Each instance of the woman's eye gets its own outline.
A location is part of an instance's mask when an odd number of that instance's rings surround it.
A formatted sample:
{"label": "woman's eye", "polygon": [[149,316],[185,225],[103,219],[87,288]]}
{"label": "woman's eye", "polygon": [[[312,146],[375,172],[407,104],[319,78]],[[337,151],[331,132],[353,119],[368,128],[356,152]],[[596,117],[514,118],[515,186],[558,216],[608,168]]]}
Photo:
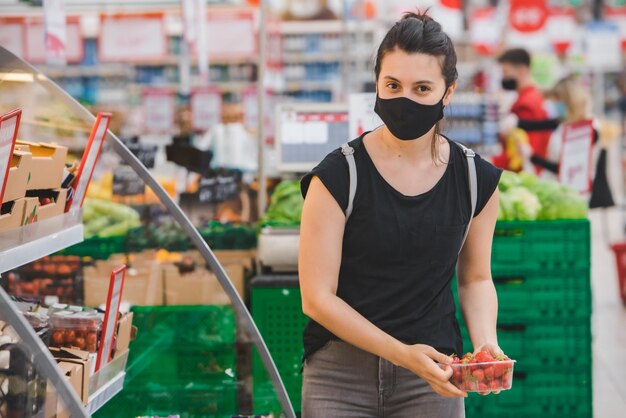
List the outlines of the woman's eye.
{"label": "woman's eye", "polygon": [[418,86],[417,89],[420,93],[424,93],[430,91],[430,88],[428,86],[422,85],[423,86]]}
{"label": "woman's eye", "polygon": [[387,87],[393,90],[395,90],[399,88],[398,84],[396,83],[389,83],[388,82]]}

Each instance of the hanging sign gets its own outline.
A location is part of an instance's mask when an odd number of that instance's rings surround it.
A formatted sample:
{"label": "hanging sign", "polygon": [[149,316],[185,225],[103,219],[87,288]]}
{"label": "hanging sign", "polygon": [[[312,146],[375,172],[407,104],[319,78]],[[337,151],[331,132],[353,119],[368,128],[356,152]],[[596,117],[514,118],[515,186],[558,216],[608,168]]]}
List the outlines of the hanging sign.
{"label": "hanging sign", "polygon": [[584,39],[585,45],[585,60],[587,64],[595,69],[618,69],[622,66],[621,49],[622,44],[618,26],[611,22],[589,22],[586,27],[586,31]]}
{"label": "hanging sign", "polygon": [[156,155],[158,151],[158,146],[154,145],[137,143],[127,143],[126,145],[129,149],[140,161],[146,168],[150,169],[154,168],[156,160]]}
{"label": "hanging sign", "polygon": [[205,131],[222,122],[222,95],[220,89],[216,87],[204,87],[192,89],[191,100],[192,126],[195,131]]}
{"label": "hanging sign", "polygon": [[484,7],[474,11],[470,20],[470,38],[472,44],[478,53],[487,56],[493,55],[498,48],[502,33],[501,23],[497,20],[497,10],[493,7]]}
{"label": "hanging sign", "polygon": [[[25,50],[25,57],[29,62],[37,64],[43,64],[47,62],[46,37],[44,21],[39,18],[27,18],[24,24]],[[65,58],[68,63],[79,63],[83,60],[84,56],[83,36],[81,27],[80,18],[76,16],[66,17],[66,22],[65,26],[66,30]]]}
{"label": "hanging sign", "polygon": [[458,10],[462,10],[462,0],[440,0],[440,4],[445,7],[451,9]]}
{"label": "hanging sign", "polygon": [[[238,58],[249,59],[255,56],[257,51],[256,28],[254,24],[254,9],[248,9],[230,10],[226,9],[212,9],[208,11],[207,30],[207,39],[206,46],[210,59],[233,59]],[[200,44],[197,49],[200,50]]]}
{"label": "hanging sign", "polygon": [[353,139],[358,137],[367,131],[371,131],[383,124],[382,120],[380,118],[374,111],[374,107],[376,99],[376,93],[356,93],[349,96],[349,111],[348,115],[349,121],[349,138]]}
{"label": "hanging sign", "polygon": [[65,14],[65,4],[64,0],[43,0],[45,31],[45,38],[46,62],[51,65],[64,66],[67,62],[66,58],[67,42],[66,17]]}
{"label": "hanging sign", "polygon": [[514,30],[525,33],[537,32],[543,28],[548,17],[548,11],[546,3],[546,0],[510,0],[509,23]]}
{"label": "hanging sign", "polygon": [[174,130],[175,110],[175,98],[173,93],[170,89],[148,88],[143,91],[143,106],[144,126],[145,132],[156,133],[170,133]]}
{"label": "hanging sign", "polygon": [[199,182],[198,193],[198,200],[202,203],[218,203],[233,199],[237,197],[239,186],[239,177],[237,173],[223,173],[215,176],[205,177],[201,178]]}
{"label": "hanging sign", "polygon": [[620,35],[622,49],[626,49],[626,7],[607,7],[605,11],[605,19],[617,25]]}
{"label": "hanging sign", "polygon": [[462,12],[460,0],[441,0],[441,5],[436,5],[430,9],[431,16],[441,24],[445,29],[446,33],[451,39],[456,40],[461,39],[464,33],[463,24],[463,12]]}
{"label": "hanging sign", "polygon": [[[259,121],[258,108],[259,110],[258,95],[258,90],[256,85],[249,85],[242,92],[243,120],[244,127],[248,130],[257,133]],[[277,99],[270,89],[265,89],[265,105],[267,110],[264,116],[265,139],[267,144],[272,144],[274,137],[274,123],[275,107]]]}
{"label": "hanging sign", "polygon": [[181,0],[183,27],[183,37],[186,42],[191,45],[195,42],[197,38],[196,11],[196,0]]}
{"label": "hanging sign", "polygon": [[144,14],[134,14],[102,15],[98,46],[99,59],[103,62],[130,62],[163,60],[167,55],[168,47],[164,21],[162,13],[148,13]]}
{"label": "hanging sign", "polygon": [[17,17],[9,17],[5,18],[0,18],[0,45],[20,57],[25,57],[24,36],[24,19]]}
{"label": "hanging sign", "polygon": [[570,9],[560,8],[558,9],[551,9],[546,24],[546,32],[554,50],[559,55],[565,55],[573,43],[575,34],[577,30],[577,25],[574,10]]}
{"label": "hanging sign", "polygon": [[21,109],[17,109],[0,116],[0,203],[2,203],[4,194],[6,187],[15,143],[21,118]]}
{"label": "hanging sign", "polygon": [[111,114],[100,112],[97,116],[79,166],[74,183],[74,191],[73,196],[67,205],[67,210],[76,210],[82,207],[89,183],[90,183],[94,169],[102,148],[111,119]]}
{"label": "hanging sign", "polygon": [[563,143],[559,168],[559,180],[561,184],[566,185],[581,193],[588,193],[591,189],[591,183],[592,169],[591,165],[593,136],[593,130],[592,123],[590,120],[572,124],[566,124],[564,128],[563,139]]}
{"label": "hanging sign", "polygon": [[115,332],[119,317],[119,312],[122,296],[126,270],[126,266],[122,266],[111,273],[105,314],[100,341],[101,341],[97,357],[95,369],[96,372],[109,363],[111,358],[111,354],[115,339]]}

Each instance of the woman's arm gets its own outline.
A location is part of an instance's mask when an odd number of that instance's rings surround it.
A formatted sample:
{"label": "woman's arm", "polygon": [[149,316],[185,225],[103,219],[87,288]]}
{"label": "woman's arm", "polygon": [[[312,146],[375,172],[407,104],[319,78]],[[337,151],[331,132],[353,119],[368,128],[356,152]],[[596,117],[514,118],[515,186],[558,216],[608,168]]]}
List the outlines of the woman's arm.
{"label": "woman's arm", "polygon": [[496,330],[498,306],[497,297],[491,274],[491,252],[493,235],[499,207],[499,192],[497,188],[479,215],[475,217],[471,225],[466,243],[460,255],[458,265],[458,290],[460,305],[475,351],[488,347],[495,355],[502,353],[498,346]]}
{"label": "woman's arm", "polygon": [[454,397],[465,396],[465,393],[454,387],[449,381],[452,371],[449,365],[444,371],[435,362],[450,364],[450,358],[427,345],[407,345],[392,337],[374,325],[336,295],[339,271],[341,262],[343,234],[346,220],[343,212],[328,190],[318,178],[314,176],[309,187],[303,208],[300,235],[299,263],[298,267],[303,309],[305,314],[344,341],[408,369],[425,379],[436,392],[444,396]]}

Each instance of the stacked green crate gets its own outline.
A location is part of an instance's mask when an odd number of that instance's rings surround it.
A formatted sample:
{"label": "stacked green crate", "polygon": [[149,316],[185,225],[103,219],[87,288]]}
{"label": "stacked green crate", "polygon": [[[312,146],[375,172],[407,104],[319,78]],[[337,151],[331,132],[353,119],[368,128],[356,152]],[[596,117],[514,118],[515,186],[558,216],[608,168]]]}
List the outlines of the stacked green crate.
{"label": "stacked green crate", "polygon": [[[504,222],[498,223],[494,237],[492,257],[492,273],[499,300],[498,333],[500,347],[511,357],[516,359],[513,388],[496,396],[470,396],[466,401],[467,418],[514,417],[588,417],[592,415],[592,385],[590,251],[589,221],[576,221]],[[458,311],[466,351],[473,349],[469,337]]]}
{"label": "stacked green crate", "polygon": [[179,414],[182,418],[205,417],[230,417],[238,412],[237,399],[238,385],[236,371],[235,330],[235,314],[231,306],[208,305],[204,306],[170,306],[134,307],[134,324],[138,329],[137,339],[131,344],[124,390],[100,411],[95,416],[111,418],[134,416]]}
{"label": "stacked green crate", "polygon": [[[252,290],[251,295],[252,315],[266,343],[282,379],[294,409],[299,413],[301,406],[301,390],[302,380],[301,371],[303,352],[302,333],[308,319],[302,312],[301,299],[297,276],[287,276],[285,277],[263,277],[255,278],[251,283]],[[256,413],[278,412],[282,410],[277,398],[276,393],[260,358],[255,351],[253,359],[253,395],[254,409]]]}

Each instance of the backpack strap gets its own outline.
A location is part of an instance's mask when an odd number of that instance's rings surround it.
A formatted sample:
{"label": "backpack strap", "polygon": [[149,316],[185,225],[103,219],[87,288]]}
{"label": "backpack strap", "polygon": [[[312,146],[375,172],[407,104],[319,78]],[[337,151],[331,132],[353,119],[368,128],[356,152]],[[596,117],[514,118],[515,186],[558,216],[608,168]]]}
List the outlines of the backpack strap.
{"label": "backpack strap", "polygon": [[463,151],[466,157],[468,164],[468,173],[470,196],[471,205],[471,209],[470,218],[463,239],[459,252],[460,253],[463,247],[469,233],[470,228],[474,215],[476,209],[477,201],[477,175],[475,161],[474,159],[476,155],[474,151],[470,149],[459,143],[457,143]]}
{"label": "backpack strap", "polygon": [[354,148],[349,145],[348,143],[344,143],[341,147],[341,152],[345,157],[347,161],[349,168],[349,193],[348,204],[347,208],[345,212],[346,220],[347,221],[351,214],[353,209],[353,204],[357,186],[357,172],[355,160],[354,155]]}

